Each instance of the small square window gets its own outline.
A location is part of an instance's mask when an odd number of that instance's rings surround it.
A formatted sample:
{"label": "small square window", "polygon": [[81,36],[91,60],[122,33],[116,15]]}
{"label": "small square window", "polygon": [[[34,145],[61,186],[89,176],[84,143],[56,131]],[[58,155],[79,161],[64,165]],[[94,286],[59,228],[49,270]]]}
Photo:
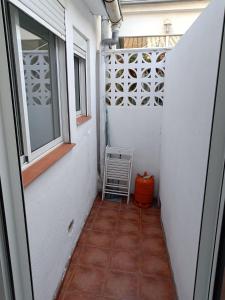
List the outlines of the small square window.
{"label": "small square window", "polygon": [[75,84],[75,88],[76,106],[76,110],[77,116],[82,115],[87,115],[87,101],[86,82],[86,59],[82,58],[77,55],[74,55],[74,64]]}
{"label": "small square window", "polygon": [[87,66],[88,64],[87,60],[88,54],[88,41],[86,37],[80,32],[76,29],[74,27],[73,36],[73,41],[74,61],[74,65],[75,87],[75,101],[76,113],[77,117],[82,116],[87,116],[88,112],[88,108],[87,85],[88,87],[87,80],[88,76],[87,75]]}

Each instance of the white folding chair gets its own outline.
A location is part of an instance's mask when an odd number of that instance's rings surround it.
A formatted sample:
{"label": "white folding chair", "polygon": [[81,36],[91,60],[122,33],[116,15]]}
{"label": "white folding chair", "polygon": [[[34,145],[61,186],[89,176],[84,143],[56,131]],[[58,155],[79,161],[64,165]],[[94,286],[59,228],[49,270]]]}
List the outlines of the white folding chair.
{"label": "white folding chair", "polygon": [[103,201],[106,194],[125,196],[127,197],[127,204],[130,200],[130,193],[131,177],[133,158],[133,150],[129,149],[117,147],[112,147],[106,146],[105,157],[104,176],[103,180],[102,199]]}

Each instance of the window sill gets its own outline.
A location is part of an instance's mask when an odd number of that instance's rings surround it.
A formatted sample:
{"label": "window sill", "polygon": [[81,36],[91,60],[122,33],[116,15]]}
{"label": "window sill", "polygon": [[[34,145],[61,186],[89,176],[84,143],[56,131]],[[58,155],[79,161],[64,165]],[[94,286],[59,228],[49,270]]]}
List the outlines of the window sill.
{"label": "window sill", "polygon": [[77,126],[79,126],[83,124],[91,119],[91,116],[81,115],[82,116],[78,116],[76,119]]}
{"label": "window sill", "polygon": [[38,177],[54,164],[56,162],[70,151],[75,145],[70,143],[66,144],[66,143],[61,145],[46,155],[30,166],[22,172],[22,176],[23,184],[24,188],[25,188],[30,184]]}

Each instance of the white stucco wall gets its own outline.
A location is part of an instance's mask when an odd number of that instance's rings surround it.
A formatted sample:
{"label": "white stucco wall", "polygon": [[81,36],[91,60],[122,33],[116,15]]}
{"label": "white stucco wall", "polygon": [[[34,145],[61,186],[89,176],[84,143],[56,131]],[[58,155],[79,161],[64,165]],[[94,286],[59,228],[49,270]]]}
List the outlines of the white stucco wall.
{"label": "white stucco wall", "polygon": [[[35,300],[50,300],[52,299],[63,274],[65,266],[76,242],[85,219],[88,213],[97,192],[97,164],[96,141],[96,41],[96,18],[91,14],[82,1],[76,0],[66,2],[67,49],[67,62],[69,93],[69,100],[71,141],[77,145],[74,149],[62,158],[25,189],[25,197],[32,267],[34,286]],[[89,92],[89,104],[88,111],[92,115],[92,119],[78,128],[76,124],[74,78],[73,60],[73,26],[75,27],[87,37],[89,41],[89,64],[90,75],[88,79],[90,87]],[[67,229],[72,219],[74,223],[72,232],[68,233]]]}
{"label": "white stucco wall", "polygon": [[157,195],[158,190],[160,155],[160,137],[162,113],[162,107],[157,106],[153,107],[119,107],[114,106],[108,108],[110,142],[111,146],[126,147],[134,149],[134,158],[132,176],[132,182],[131,191],[134,192],[134,184],[137,173],[143,174],[146,170],[155,176],[155,195]]}
{"label": "white stucco wall", "polygon": [[175,49],[171,51],[167,58],[167,72],[165,90],[165,97],[163,115],[160,178],[160,194],[162,205],[162,217],[173,271],[179,299],[186,300],[192,299],[194,284],[199,237],[208,156],[211,126],[215,92],[224,13],[225,0],[214,0],[212,4],[206,9],[178,44]]}
{"label": "white stucco wall", "polygon": [[120,36],[142,36],[161,35],[165,34],[164,29],[164,21],[168,19],[172,22],[171,30],[170,34],[184,34],[197,18],[208,3],[208,1],[197,1],[195,2],[191,1],[186,3],[176,3],[144,5],[140,5],[124,6],[123,11],[123,21],[120,32]]}

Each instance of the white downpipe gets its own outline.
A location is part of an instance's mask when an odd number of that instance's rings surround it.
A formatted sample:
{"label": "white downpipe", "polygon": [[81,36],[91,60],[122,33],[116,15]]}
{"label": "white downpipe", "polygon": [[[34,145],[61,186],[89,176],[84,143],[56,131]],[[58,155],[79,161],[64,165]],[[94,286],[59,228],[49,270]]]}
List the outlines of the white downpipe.
{"label": "white downpipe", "polygon": [[106,116],[105,93],[105,58],[103,53],[102,55],[102,51],[107,48],[111,48],[117,44],[119,39],[119,30],[121,25],[122,19],[122,14],[120,9],[119,0],[103,0],[105,5],[106,10],[109,18],[102,17],[101,22],[101,33],[102,47],[100,51],[99,58],[99,75],[100,73],[99,88],[100,99],[99,112],[100,119],[99,130],[99,144],[100,154],[99,159],[100,169],[99,184],[100,190],[102,186],[102,182],[104,171],[104,162],[106,142],[106,122],[107,118]]}
{"label": "white downpipe", "polygon": [[107,12],[110,20],[112,24],[113,25],[117,24],[122,21],[122,16],[120,8],[119,1],[117,0],[104,0],[105,5],[106,9]]}
{"label": "white downpipe", "polygon": [[104,41],[112,38],[112,33],[111,24],[108,18],[106,17],[102,17],[101,26],[102,30],[101,31],[101,35],[102,41]]}
{"label": "white downpipe", "polygon": [[[122,15],[120,7],[119,0],[103,0],[105,4],[106,9],[108,16],[109,19],[103,18],[102,21],[102,40],[103,44],[110,46],[116,45],[118,43],[119,35],[119,30],[121,25],[122,19]],[[110,28],[110,24],[111,26],[111,31]]]}

